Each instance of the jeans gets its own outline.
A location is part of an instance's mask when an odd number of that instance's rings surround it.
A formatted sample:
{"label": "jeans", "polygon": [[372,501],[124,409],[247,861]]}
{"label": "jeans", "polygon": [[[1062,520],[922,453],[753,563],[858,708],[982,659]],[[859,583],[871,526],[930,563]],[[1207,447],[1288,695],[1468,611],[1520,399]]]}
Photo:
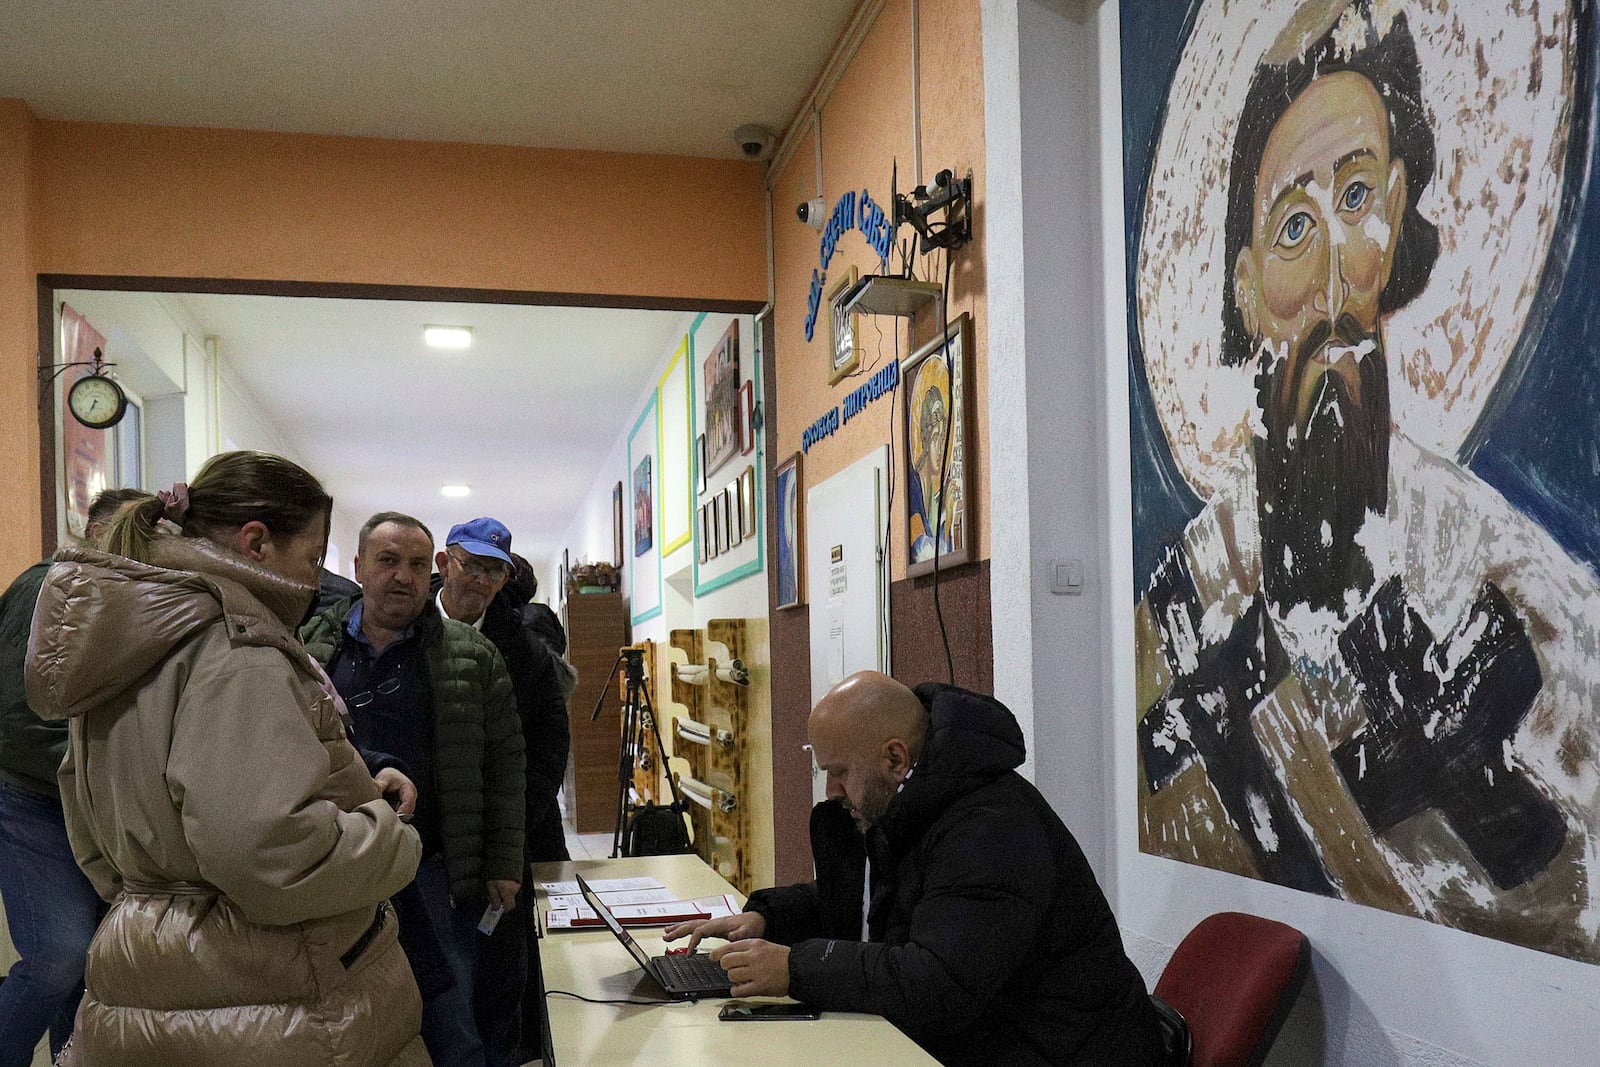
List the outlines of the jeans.
{"label": "jeans", "polygon": [[453,987],[424,1001],[421,1035],[435,1067],[486,1067],[484,1044],[475,1021],[473,1006],[474,981],[479,941],[484,937],[475,928],[483,913],[469,904],[453,906],[450,895],[449,878],[443,856],[434,855],[423,860],[415,880],[454,979]]}
{"label": "jeans", "polygon": [[12,941],[21,957],[0,987],[0,1067],[28,1067],[40,1038],[49,1031],[52,1055],[58,1053],[72,1031],[75,1013],[82,995],[86,953],[103,909],[99,898],[75,862],[66,833],[62,806],[58,801],[0,781],[0,895]]}

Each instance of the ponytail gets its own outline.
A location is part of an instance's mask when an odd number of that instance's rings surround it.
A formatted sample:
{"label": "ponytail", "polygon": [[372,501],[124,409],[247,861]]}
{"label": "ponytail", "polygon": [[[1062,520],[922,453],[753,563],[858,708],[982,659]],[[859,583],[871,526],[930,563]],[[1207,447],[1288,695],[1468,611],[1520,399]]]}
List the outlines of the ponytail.
{"label": "ponytail", "polygon": [[209,458],[191,483],[157,495],[143,495],[121,507],[110,524],[104,542],[107,551],[143,562],[150,562],[151,545],[163,518],[175,525],[183,536],[202,537],[221,544],[228,535],[251,521],[260,521],[274,537],[293,538],[320,519],[325,539],[331,519],[332,499],[315,477],[286,458],[259,451],[232,451]]}
{"label": "ponytail", "polygon": [[124,503],[109,522],[102,542],[106,552],[141,561],[148,561],[151,543],[156,534],[157,524],[163,517],[164,503],[155,495],[142,495],[137,499]]}

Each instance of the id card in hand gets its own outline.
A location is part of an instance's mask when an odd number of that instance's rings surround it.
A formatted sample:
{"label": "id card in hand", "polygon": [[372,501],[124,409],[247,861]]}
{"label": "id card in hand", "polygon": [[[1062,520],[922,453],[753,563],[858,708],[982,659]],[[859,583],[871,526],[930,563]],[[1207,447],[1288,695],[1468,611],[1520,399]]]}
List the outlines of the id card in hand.
{"label": "id card in hand", "polygon": [[505,908],[491,904],[486,909],[477,926],[478,930],[485,935],[492,935],[498,923],[505,912]]}

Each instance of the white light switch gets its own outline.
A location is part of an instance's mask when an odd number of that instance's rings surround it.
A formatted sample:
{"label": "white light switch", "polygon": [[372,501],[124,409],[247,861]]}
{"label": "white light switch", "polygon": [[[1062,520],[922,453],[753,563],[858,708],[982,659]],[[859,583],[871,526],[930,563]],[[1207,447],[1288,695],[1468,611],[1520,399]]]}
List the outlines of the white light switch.
{"label": "white light switch", "polygon": [[1084,582],[1084,564],[1078,558],[1064,561],[1054,561],[1052,566],[1051,589],[1053,593],[1068,595],[1079,595],[1083,592]]}

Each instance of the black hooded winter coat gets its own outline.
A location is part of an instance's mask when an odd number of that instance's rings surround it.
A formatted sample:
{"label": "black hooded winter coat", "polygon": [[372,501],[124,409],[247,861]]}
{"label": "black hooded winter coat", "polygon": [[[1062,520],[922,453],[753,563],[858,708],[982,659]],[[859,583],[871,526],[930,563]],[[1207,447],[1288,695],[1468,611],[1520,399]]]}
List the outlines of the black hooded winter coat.
{"label": "black hooded winter coat", "polygon": [[[766,917],[766,939],[790,946],[790,995],[825,1009],[881,1013],[947,1067],[1034,1067],[1089,1064],[1103,1067],[1157,1063],[1157,1024],[1141,975],[1126,956],[1115,919],[1076,840],[1035,787],[1014,771],[1024,759],[1023,735],[1010,711],[992,698],[932,683],[915,690],[931,716],[923,752],[908,781],[864,839],[839,802],[822,802],[811,813],[815,882],[753,893],[747,908]],[[860,941],[865,861],[871,851],[870,942]]]}

